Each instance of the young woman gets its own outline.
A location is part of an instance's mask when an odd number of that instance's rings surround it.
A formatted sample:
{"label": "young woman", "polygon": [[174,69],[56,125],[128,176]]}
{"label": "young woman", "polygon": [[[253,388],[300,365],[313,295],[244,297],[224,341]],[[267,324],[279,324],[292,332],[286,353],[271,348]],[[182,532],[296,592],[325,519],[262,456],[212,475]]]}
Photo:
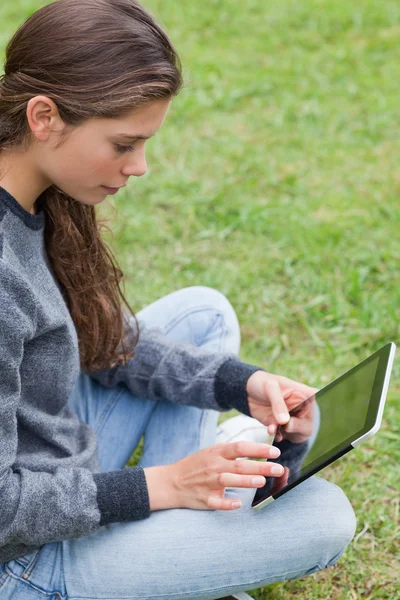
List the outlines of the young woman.
{"label": "young woman", "polygon": [[[0,83],[0,599],[174,600],[222,598],[281,580],[298,578],[336,563],[355,533],[355,514],[343,490],[319,477],[311,477],[265,510],[254,512],[250,505],[255,488],[265,484],[265,475],[278,477],[270,463],[252,459],[273,456],[270,445],[252,440],[216,444],[218,415],[232,407],[273,434],[277,424],[287,423],[289,410],[316,390],[239,360],[240,328],[231,303],[219,291],[198,285],[174,291],[134,315],[120,287],[123,274],[103,240],[94,208],[109,195],[146,171],[145,143],[163,124],[171,102],[183,85],[179,58],[168,37],[136,0],[60,0],[39,9],[22,24],[7,45],[4,75]],[[137,467],[124,467],[143,435],[143,457]],[[289,422],[284,435],[302,432],[303,422]]]}

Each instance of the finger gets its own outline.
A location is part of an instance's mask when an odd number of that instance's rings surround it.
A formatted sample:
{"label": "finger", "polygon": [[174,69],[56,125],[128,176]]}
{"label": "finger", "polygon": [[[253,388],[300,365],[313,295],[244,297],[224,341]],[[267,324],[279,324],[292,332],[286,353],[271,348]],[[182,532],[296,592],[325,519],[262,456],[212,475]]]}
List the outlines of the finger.
{"label": "finger", "polygon": [[282,487],[286,486],[288,483],[289,473],[289,469],[288,467],[284,467],[284,473],[281,479],[281,483]]}
{"label": "finger", "polygon": [[221,455],[227,459],[235,459],[239,457],[268,458],[277,458],[280,454],[280,450],[269,444],[241,440],[236,442],[221,443]]}
{"label": "finger", "polygon": [[278,382],[274,379],[267,379],[263,384],[264,389],[268,399],[269,399],[272,409],[275,418],[279,424],[283,424],[287,422],[290,418],[287,407],[285,402]]}
{"label": "finger", "polygon": [[275,480],[273,485],[272,494],[275,494],[282,490],[287,484],[288,482],[289,471],[288,467],[284,467],[284,474],[279,478]]}
{"label": "finger", "polygon": [[[291,408],[290,416],[292,420],[293,417],[299,418],[303,418],[307,417],[312,409],[311,405],[315,402],[313,397],[301,401],[297,404]],[[283,426],[283,427],[287,426],[290,421]]]}
{"label": "finger", "polygon": [[305,436],[310,436],[313,431],[313,422],[307,419],[297,418],[292,416],[289,423],[285,427],[285,431],[289,433],[300,433]]}
{"label": "finger", "polygon": [[225,498],[221,498],[213,496],[210,496],[207,500],[207,504],[209,508],[213,509],[226,510],[233,510],[241,508],[242,502],[238,499]]}
{"label": "finger", "polygon": [[282,386],[287,386],[297,390],[300,390],[305,393],[308,397],[317,393],[319,389],[307,385],[293,380],[284,376],[276,375],[277,381],[282,383]]}
{"label": "finger", "polygon": [[290,421],[286,424],[283,427],[284,431],[287,432],[295,432],[298,430],[299,424],[299,419],[293,416],[291,416]]}
{"label": "finger", "polygon": [[240,461],[230,461],[226,463],[220,473],[216,474],[217,482],[221,485],[232,487],[235,487],[228,483],[223,483],[221,480],[221,475],[228,476],[231,474],[238,475],[248,475],[255,476],[259,475],[264,476],[281,476],[283,473],[283,467],[279,464],[275,462],[265,461],[254,461],[245,459]]}
{"label": "finger", "polygon": [[319,392],[318,388],[311,387],[304,384],[298,383],[295,387],[295,390],[299,392],[305,396],[307,398],[314,395],[318,390]]}
{"label": "finger", "polygon": [[284,472],[281,478],[281,481],[283,485],[286,485],[288,482],[289,470],[287,466],[284,467]]}
{"label": "finger", "polygon": [[268,432],[270,435],[274,435],[277,429],[277,428],[276,424],[269,424],[267,428]]}
{"label": "finger", "polygon": [[220,486],[225,487],[236,488],[240,487],[247,488],[258,488],[263,487],[266,483],[265,476],[261,475],[241,475],[229,473],[221,473],[218,478]]}

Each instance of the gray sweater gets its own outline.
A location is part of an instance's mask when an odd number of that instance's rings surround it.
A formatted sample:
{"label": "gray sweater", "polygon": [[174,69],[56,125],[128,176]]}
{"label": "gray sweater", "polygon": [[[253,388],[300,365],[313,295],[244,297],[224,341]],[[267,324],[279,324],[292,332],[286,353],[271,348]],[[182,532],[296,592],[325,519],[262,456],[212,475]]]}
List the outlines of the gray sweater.
{"label": "gray sweater", "polygon": [[[100,472],[97,451],[97,436],[90,426],[80,421],[67,404],[80,371],[80,362],[77,332],[46,253],[44,242],[45,211],[30,215],[5,188],[0,189],[0,564],[34,551],[49,542],[89,535],[108,523],[144,519],[150,516],[148,491],[142,467],[129,467],[111,472]],[[170,341],[160,328],[150,328],[140,321],[140,337],[134,358],[124,367],[107,368],[89,375],[108,388],[123,383],[135,396],[153,399],[166,398],[173,402],[224,411],[234,408],[249,416],[246,389],[246,381],[259,367],[243,363],[235,354],[212,353],[187,342],[178,343]]]}

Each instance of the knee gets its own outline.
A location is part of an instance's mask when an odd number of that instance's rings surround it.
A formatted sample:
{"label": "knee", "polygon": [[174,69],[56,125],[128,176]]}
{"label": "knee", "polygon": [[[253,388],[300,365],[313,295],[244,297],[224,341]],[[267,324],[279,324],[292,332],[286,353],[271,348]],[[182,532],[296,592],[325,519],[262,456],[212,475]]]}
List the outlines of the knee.
{"label": "knee", "polygon": [[184,289],[191,295],[193,295],[200,304],[205,304],[210,305],[214,307],[222,312],[229,310],[235,312],[231,304],[227,298],[223,293],[216,289],[211,287],[205,286],[191,286]]}
{"label": "knee", "polygon": [[[279,510],[280,498],[276,503],[276,509],[283,521],[294,520],[295,526],[292,535],[287,539],[294,544],[295,552],[299,551],[299,542],[302,549],[299,572],[303,576],[331,566],[339,559],[353,538],[356,528],[356,516],[349,500],[341,488],[318,476],[312,476],[291,490],[281,499],[282,503]],[[271,504],[272,511],[275,503]]]}
{"label": "knee", "polygon": [[350,543],[354,537],[357,525],[357,519],[353,508],[348,498],[342,489],[338,486],[332,483],[328,483],[331,488],[331,493],[333,497],[332,502],[332,511],[334,511],[333,524],[332,548],[331,553],[335,552],[331,560],[339,553],[342,553],[344,550]]}
{"label": "knee", "polygon": [[225,330],[226,344],[226,350],[239,355],[241,340],[240,326],[236,312],[229,300],[223,293],[213,288],[205,286],[189,286],[191,287],[185,288],[190,296],[195,298],[196,305],[202,305],[212,308],[223,320]]}
{"label": "knee", "polygon": [[324,479],[318,477],[313,479],[319,479],[318,491],[319,499],[317,504],[319,517],[316,524],[317,533],[316,538],[316,549],[319,545],[319,557],[318,564],[319,568],[324,568],[329,567],[337,561],[350,543],[354,536],[357,524],[357,519],[351,503],[342,489],[338,486]]}

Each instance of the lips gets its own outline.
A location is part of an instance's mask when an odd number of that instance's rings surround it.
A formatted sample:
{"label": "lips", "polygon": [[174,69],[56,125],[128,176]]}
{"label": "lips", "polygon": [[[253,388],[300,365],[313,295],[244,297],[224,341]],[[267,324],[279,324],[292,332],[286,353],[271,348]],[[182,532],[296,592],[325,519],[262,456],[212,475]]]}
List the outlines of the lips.
{"label": "lips", "polygon": [[102,186],[108,193],[113,194],[117,193],[122,187],[125,187],[125,185],[118,187],[112,187]]}

